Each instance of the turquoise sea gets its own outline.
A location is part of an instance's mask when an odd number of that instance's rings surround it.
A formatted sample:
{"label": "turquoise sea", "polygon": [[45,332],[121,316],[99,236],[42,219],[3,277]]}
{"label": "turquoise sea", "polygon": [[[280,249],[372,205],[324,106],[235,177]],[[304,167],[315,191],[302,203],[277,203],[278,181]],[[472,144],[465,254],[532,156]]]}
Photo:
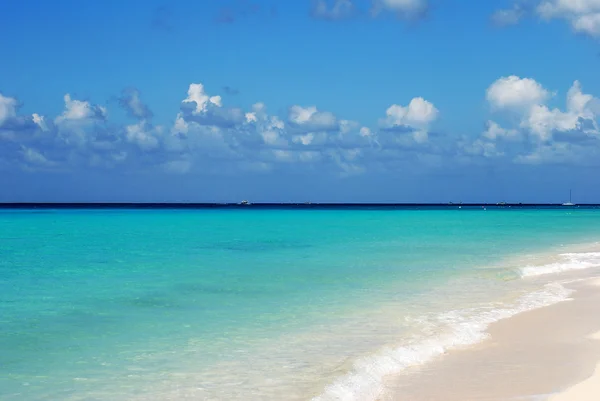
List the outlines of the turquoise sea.
{"label": "turquoise sea", "polygon": [[247,208],[185,209],[0,209],[0,400],[373,400],[386,391],[383,378],[432,361],[446,350],[481,341],[490,322],[567,298],[568,292],[557,282],[566,272],[600,266],[600,208],[303,208]]}

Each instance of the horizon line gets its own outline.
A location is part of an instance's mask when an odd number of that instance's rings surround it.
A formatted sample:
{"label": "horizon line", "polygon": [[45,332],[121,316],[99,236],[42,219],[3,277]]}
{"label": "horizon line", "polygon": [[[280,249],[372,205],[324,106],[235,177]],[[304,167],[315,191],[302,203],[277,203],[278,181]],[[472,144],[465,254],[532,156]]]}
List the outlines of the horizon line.
{"label": "horizon line", "polygon": [[595,206],[600,206],[600,203],[583,203],[571,205],[567,205],[560,203],[498,202],[494,203],[484,202],[377,202],[260,202],[252,203],[230,202],[0,202],[0,208],[35,207],[153,207],[243,207],[247,208],[258,207],[281,206],[306,207],[331,206],[378,207],[401,207],[436,206],[453,207],[458,206],[475,207],[479,206],[486,207],[498,207],[549,206],[574,207],[582,206],[586,207]]}

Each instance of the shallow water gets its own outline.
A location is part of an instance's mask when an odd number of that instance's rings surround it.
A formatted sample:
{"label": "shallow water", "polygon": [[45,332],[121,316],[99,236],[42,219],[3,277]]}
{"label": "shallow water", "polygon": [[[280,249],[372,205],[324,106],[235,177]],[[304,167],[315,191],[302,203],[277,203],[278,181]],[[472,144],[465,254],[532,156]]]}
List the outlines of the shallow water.
{"label": "shallow water", "polygon": [[0,399],[56,400],[195,399],[205,400],[268,399],[367,399],[382,391],[378,377],[433,358],[446,347],[461,346],[479,340],[488,321],[567,297],[562,288],[551,285],[552,273],[600,264],[600,253],[572,254],[570,246],[600,240],[600,209],[435,210],[59,210],[42,213],[20,210],[0,213]]}

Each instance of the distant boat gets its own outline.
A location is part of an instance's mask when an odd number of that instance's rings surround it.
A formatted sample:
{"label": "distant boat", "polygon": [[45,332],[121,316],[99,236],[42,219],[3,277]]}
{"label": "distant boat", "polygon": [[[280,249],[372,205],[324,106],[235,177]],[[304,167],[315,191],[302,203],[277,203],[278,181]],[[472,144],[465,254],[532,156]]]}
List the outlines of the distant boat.
{"label": "distant boat", "polygon": [[250,202],[246,200],[242,200],[244,201],[240,202],[240,205],[250,205]]}
{"label": "distant boat", "polygon": [[572,197],[571,199],[572,193],[571,189],[570,191],[569,202],[566,202],[561,205],[564,206],[575,206],[574,202],[573,204],[572,201]]}

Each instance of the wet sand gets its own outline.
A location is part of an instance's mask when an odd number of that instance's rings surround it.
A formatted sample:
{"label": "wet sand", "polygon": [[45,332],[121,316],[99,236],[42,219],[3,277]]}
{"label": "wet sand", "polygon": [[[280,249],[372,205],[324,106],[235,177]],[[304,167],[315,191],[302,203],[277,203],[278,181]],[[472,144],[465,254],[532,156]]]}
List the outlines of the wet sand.
{"label": "wet sand", "polygon": [[510,401],[515,400],[585,401],[600,400],[600,363],[600,278],[590,278],[564,285],[568,288],[575,290],[570,300],[524,313],[492,324],[489,329],[489,338],[474,347],[449,352],[436,362],[408,371],[400,375],[387,378],[386,386],[389,390],[380,401]]}

